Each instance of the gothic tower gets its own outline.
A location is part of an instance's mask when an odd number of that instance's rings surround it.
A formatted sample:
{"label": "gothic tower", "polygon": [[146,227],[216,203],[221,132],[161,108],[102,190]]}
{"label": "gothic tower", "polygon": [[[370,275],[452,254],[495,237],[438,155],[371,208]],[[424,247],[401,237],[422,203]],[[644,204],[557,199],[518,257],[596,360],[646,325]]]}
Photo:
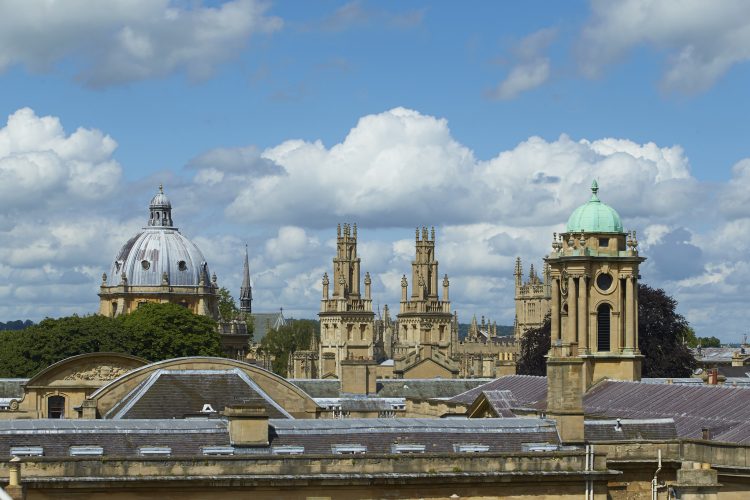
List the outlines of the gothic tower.
{"label": "gothic tower", "polygon": [[240,313],[248,315],[252,313],[252,289],[250,281],[249,265],[247,247],[246,245],[245,252],[243,270],[243,279],[240,291]]}
{"label": "gothic tower", "polygon": [[364,299],[360,293],[360,259],[357,254],[357,226],[345,224],[337,226],[337,253],[333,260],[333,293],[330,297],[330,284],[327,272],[322,279],[323,295],[319,314],[321,330],[319,349],[319,358],[320,362],[319,377],[324,378],[334,377],[341,378],[341,362],[346,360],[379,361],[383,356],[382,342],[376,342],[371,293],[371,280],[368,272],[365,277]]}
{"label": "gothic tower", "polygon": [[545,263],[542,278],[538,277],[532,263],[530,268],[528,281],[524,282],[522,264],[519,256],[516,260],[514,275],[515,281],[515,299],[516,311],[514,329],[516,341],[520,341],[523,332],[529,329],[541,327],[547,314],[550,310],[550,299],[551,295],[549,266]]}
{"label": "gothic tower", "polygon": [[451,358],[451,345],[453,337],[449,293],[449,281],[446,274],[442,280],[443,300],[441,300],[438,291],[439,282],[438,262],[435,258],[435,232],[433,227],[429,235],[427,228],[423,226],[420,239],[419,227],[416,231],[416,255],[412,265],[412,294],[408,297],[408,284],[405,274],[402,279],[402,297],[398,319],[398,343],[393,349],[395,366],[394,373],[398,376],[412,378],[426,376],[456,376],[458,372],[457,364]]}
{"label": "gothic tower", "polygon": [[582,440],[583,426],[582,394],[594,383],[604,378],[637,381],[641,376],[641,356],[638,349],[638,313],[637,284],[640,263],[646,259],[639,256],[634,232],[624,232],[618,213],[598,199],[598,186],[595,180],[591,186],[592,195],[589,201],[574,211],[568,221],[565,232],[553,236],[552,253],[545,259],[550,268],[551,290],[551,348],[547,363],[548,387],[548,416],[558,419],[561,439],[572,442]]}

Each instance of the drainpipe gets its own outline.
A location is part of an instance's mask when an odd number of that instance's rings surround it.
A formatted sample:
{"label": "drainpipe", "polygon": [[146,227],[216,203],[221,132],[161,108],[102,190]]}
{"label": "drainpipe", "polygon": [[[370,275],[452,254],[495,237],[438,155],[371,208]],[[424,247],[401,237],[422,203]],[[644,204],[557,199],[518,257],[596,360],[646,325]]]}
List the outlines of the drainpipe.
{"label": "drainpipe", "polygon": [[659,489],[665,486],[665,484],[658,484],[658,475],[662,468],[661,455],[661,451],[659,448],[658,453],[658,467],[655,473],[651,483],[651,488],[652,500],[658,500],[658,489]]}

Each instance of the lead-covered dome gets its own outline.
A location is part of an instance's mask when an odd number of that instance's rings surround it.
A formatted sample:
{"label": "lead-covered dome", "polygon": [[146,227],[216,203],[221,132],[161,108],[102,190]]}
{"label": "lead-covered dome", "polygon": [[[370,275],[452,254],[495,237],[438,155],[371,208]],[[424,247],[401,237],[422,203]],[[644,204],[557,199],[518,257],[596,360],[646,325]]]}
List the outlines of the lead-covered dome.
{"label": "lead-covered dome", "polygon": [[597,195],[598,187],[596,180],[594,180],[591,187],[592,195],[591,199],[585,204],[577,208],[571,215],[568,220],[566,228],[566,232],[612,233],[623,233],[623,228],[622,223],[619,215],[616,210],[600,201]]}
{"label": "lead-covered dome", "polygon": [[164,284],[175,286],[198,286],[202,280],[205,285],[209,284],[209,273],[208,266],[202,253],[194,243],[184,236],[173,226],[171,214],[171,204],[160,185],[159,191],[153,198],[149,206],[150,215],[148,225],[140,232],[131,238],[120,250],[114,260],[110,275],[114,283],[122,283],[123,272],[129,286],[158,286]]}

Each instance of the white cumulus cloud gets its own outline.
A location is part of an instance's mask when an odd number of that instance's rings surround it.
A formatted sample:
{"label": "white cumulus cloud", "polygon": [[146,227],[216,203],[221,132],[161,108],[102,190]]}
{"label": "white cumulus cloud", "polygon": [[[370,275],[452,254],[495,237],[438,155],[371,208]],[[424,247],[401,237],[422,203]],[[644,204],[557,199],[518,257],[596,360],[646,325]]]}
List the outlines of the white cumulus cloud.
{"label": "white cumulus cloud", "polygon": [[89,86],[100,87],[165,76],[182,71],[192,78],[205,78],[214,72],[217,65],[227,60],[245,46],[252,34],[274,32],[282,27],[281,18],[265,15],[269,5],[258,0],[231,0],[215,6],[167,0],[77,0],[37,2],[10,0],[0,3],[0,71],[19,63],[34,71],[44,71],[61,62],[72,62],[78,73],[77,77]]}
{"label": "white cumulus cloud", "polygon": [[591,17],[582,31],[578,53],[583,72],[590,76],[597,76],[605,66],[621,59],[630,51],[640,46],[648,46],[666,55],[665,68],[662,81],[663,88],[689,93],[701,92],[710,87],[734,65],[748,61],[750,57],[750,10],[745,0],[724,0],[717,2],[708,2],[701,0],[604,0],[591,3]]}

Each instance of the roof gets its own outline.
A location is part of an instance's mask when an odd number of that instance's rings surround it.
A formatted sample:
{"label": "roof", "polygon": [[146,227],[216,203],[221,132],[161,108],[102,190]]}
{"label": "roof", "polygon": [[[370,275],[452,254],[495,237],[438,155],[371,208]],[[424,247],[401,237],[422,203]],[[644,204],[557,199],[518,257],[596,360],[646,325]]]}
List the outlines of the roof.
{"label": "roof", "polygon": [[444,398],[450,398],[458,394],[486,383],[491,379],[379,379],[377,382],[377,394],[381,397],[399,397],[421,399]]}
{"label": "roof", "polygon": [[158,369],[145,379],[106,413],[105,418],[117,419],[168,418],[181,419],[188,415],[204,413],[216,415],[228,406],[236,404],[258,404],[264,406],[270,418],[293,418],[289,414],[239,368],[224,370],[170,370]]}
{"label": "roof", "polygon": [[337,379],[287,379],[292,383],[314,398],[338,398],[340,394],[340,381]]}
{"label": "roof", "polygon": [[163,275],[166,272],[170,286],[197,286],[203,277],[205,285],[209,284],[208,279],[210,275],[205,258],[198,247],[175,228],[154,226],[145,228],[125,243],[116,256],[110,270],[109,286],[121,285],[121,276],[124,272],[130,286],[161,286]]}
{"label": "roof", "polygon": [[741,349],[737,347],[703,347],[699,349],[697,348],[690,349],[696,359],[704,363],[731,363],[733,355]]}
{"label": "roof", "polygon": [[251,313],[254,322],[253,339],[254,342],[259,343],[270,329],[276,329],[287,324],[287,320],[283,317],[283,311],[271,313]]}
{"label": "roof", "polygon": [[519,406],[512,392],[507,390],[494,390],[490,391],[481,391],[490,406],[498,417],[507,418],[516,417],[511,408]]}
{"label": "roof", "polygon": [[386,411],[403,410],[405,405],[405,400],[402,398],[391,398],[369,397],[365,396],[356,397],[335,398],[314,398],[315,402],[322,407],[331,409],[332,407],[345,412]]}
{"label": "roof", "polygon": [[[394,453],[399,444],[424,445],[424,452],[456,453],[462,444],[476,451],[499,452],[522,452],[524,444],[537,443],[560,444],[554,421],[545,419],[516,418],[504,419],[390,419],[269,420],[269,447],[233,448],[235,454],[269,454],[283,446],[301,448],[305,454],[332,454],[337,446],[361,446],[366,453]],[[137,456],[140,446],[169,447],[173,456],[202,455],[204,446],[230,446],[227,420],[222,419],[78,420],[41,419],[37,420],[0,420],[0,457],[9,457],[11,447],[42,447],[45,457],[68,456],[71,446],[99,446],[106,456]]]}
{"label": "roof", "polygon": [[584,433],[586,441],[610,441],[633,440],[668,440],[677,438],[677,432],[674,419],[668,418],[664,419],[622,419],[600,420],[586,420]]}
{"label": "roof", "polygon": [[542,443],[560,444],[554,421],[545,419],[516,418],[496,419],[443,419],[390,418],[386,419],[338,419],[274,421],[271,446],[295,445],[304,447],[305,453],[330,453],[334,445],[361,445],[370,453],[392,453],[394,444],[425,444],[424,452],[455,452],[458,445],[487,445],[487,452],[522,452],[523,444]]}
{"label": "roof", "polygon": [[[702,379],[698,378],[642,378],[640,383],[655,384],[667,384],[690,385],[703,385],[704,383]],[[748,380],[750,383],[750,378]]]}
{"label": "roof", "polygon": [[457,395],[448,401],[455,403],[470,404],[483,392],[489,392],[505,390],[510,391],[516,402],[515,409],[542,409],[546,407],[547,381],[546,377],[525,375],[512,375],[499,378],[475,388],[469,390]]}
{"label": "roof", "polygon": [[568,232],[615,233],[623,233],[623,228],[619,214],[611,207],[601,202],[597,195],[599,187],[595,179],[591,185],[592,196],[589,201],[575,210],[568,219],[566,230]]}
{"label": "roof", "polygon": [[690,385],[648,384],[619,381],[604,381],[592,388],[584,397],[584,409],[587,416],[596,415],[604,417],[637,418],[674,418],[678,435],[683,437],[700,438],[702,428],[715,429],[714,433],[728,429],[750,420],[750,389],[708,385],[694,386]]}
{"label": "roof", "polygon": [[154,446],[166,446],[171,448],[171,455],[200,455],[202,446],[218,446],[230,444],[226,421],[217,419],[163,420],[90,420],[38,419],[33,420],[8,420],[0,421],[0,457],[9,457],[11,447],[42,447],[45,457],[68,456],[70,446],[102,446],[104,455],[115,456],[137,456],[139,447]]}
{"label": "roof", "polygon": [[[711,385],[648,383],[604,380],[592,388],[583,396],[584,411],[587,418],[649,419],[674,419],[677,436],[688,438],[701,438],[703,427],[712,430],[714,436],[725,435],[737,439],[736,435],[726,432],[750,420],[750,390],[744,386],[715,386]],[[508,399],[511,410],[533,410],[540,411],[546,408],[547,378],[542,377],[515,375],[498,378],[491,382],[453,397],[448,401],[470,405],[481,395],[504,390],[509,391],[516,402]],[[747,426],[748,438],[750,443],[750,426]]]}
{"label": "roof", "polygon": [[23,386],[27,383],[29,379],[21,378],[6,378],[4,379],[0,379],[0,398],[14,398],[21,399],[24,395],[24,390]]}

